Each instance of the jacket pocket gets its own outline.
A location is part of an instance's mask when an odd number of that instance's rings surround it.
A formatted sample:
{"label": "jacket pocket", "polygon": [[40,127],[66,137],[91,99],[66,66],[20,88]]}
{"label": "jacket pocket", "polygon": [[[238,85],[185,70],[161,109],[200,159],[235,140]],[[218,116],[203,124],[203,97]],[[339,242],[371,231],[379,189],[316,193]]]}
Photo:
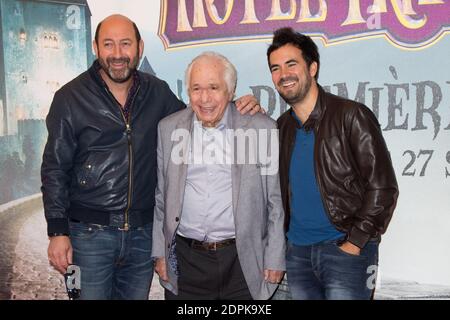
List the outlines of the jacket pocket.
{"label": "jacket pocket", "polygon": [[104,230],[104,227],[100,225],[94,224],[89,224],[81,222],[70,222],[69,224],[70,230],[70,234],[71,238],[74,238],[84,240],[91,240]]}
{"label": "jacket pocket", "polygon": [[77,178],[77,182],[79,187],[83,188],[87,188],[89,184],[88,184],[90,176],[90,174],[92,170],[91,165],[87,164],[83,164],[79,170],[78,169]]}
{"label": "jacket pocket", "polygon": [[81,166],[78,170],[76,175],[77,181],[79,187],[85,189],[91,188],[98,184],[98,179],[104,169],[105,164],[107,163],[108,153],[104,152],[96,152],[94,153],[90,153],[87,159]]}

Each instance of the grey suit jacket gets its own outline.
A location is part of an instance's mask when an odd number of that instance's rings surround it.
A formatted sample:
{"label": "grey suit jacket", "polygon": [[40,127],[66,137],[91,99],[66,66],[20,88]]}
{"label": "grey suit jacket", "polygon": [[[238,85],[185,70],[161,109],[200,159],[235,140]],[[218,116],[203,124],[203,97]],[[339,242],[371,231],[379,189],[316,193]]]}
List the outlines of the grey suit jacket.
{"label": "grey suit jacket", "polygon": [[[264,167],[262,163],[240,164],[232,164],[232,197],[233,209],[236,231],[236,245],[239,259],[248,287],[253,298],[257,300],[270,298],[277,286],[264,281],[263,269],[280,270],[285,270],[285,236],[283,227],[284,219],[284,214],[281,197],[278,170],[274,174],[268,175],[260,174]],[[171,160],[171,153],[188,157],[189,140],[194,114],[192,108],[188,108],[171,115],[161,120],[158,126],[158,145],[157,149],[158,165],[158,179],[154,217],[152,257],[165,257],[169,282],[160,281],[162,285],[174,293],[178,293],[176,264],[173,247],[174,239],[181,216],[187,170],[187,164]],[[258,114],[253,116],[240,114],[236,109],[235,105],[231,103],[230,108],[233,129],[276,129],[276,123],[266,115]],[[175,131],[174,141],[170,138]],[[278,154],[276,154],[276,160],[278,164]],[[179,138],[184,135],[184,139]]]}

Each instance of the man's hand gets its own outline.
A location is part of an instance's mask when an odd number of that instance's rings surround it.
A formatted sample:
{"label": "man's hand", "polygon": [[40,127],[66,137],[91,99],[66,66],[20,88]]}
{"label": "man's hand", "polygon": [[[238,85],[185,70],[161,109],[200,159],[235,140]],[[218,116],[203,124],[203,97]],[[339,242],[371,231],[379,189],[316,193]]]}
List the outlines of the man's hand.
{"label": "man's hand", "polygon": [[349,254],[354,255],[360,255],[360,253],[361,249],[355,245],[347,241],[343,243],[339,248],[343,251]]}
{"label": "man's hand", "polygon": [[50,238],[50,242],[48,248],[48,258],[51,265],[62,274],[65,273],[69,264],[72,264],[72,254],[73,252],[70,240],[68,236],[55,236]]}
{"label": "man's hand", "polygon": [[157,258],[155,264],[155,270],[159,276],[161,280],[166,281],[168,281],[169,280],[167,274],[166,264],[164,256],[159,258]]}
{"label": "man's hand", "polygon": [[237,99],[235,103],[238,111],[242,114],[246,114],[246,113],[250,112],[250,115],[254,115],[258,112],[260,112],[264,114],[266,113],[264,109],[259,105],[259,102],[254,95],[246,95]]}
{"label": "man's hand", "polygon": [[285,272],[284,271],[274,270],[265,269],[264,272],[264,280],[267,282],[276,284],[281,282],[283,278]]}

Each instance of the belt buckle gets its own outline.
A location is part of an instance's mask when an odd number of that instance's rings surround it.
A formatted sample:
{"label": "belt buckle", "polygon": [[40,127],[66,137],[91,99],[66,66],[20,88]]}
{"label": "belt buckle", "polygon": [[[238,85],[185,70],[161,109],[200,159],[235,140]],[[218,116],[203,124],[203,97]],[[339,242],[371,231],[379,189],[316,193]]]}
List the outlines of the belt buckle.
{"label": "belt buckle", "polygon": [[200,248],[207,251],[217,251],[217,242],[201,242],[196,245],[193,246],[199,248]]}

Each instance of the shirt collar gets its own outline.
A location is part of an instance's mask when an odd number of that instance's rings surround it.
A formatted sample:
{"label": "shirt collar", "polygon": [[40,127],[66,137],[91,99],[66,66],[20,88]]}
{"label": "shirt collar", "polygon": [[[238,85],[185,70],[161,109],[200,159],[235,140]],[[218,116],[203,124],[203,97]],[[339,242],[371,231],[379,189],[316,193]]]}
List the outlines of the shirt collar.
{"label": "shirt collar", "polygon": [[319,96],[316,101],[316,103],[312,111],[307,120],[303,124],[296,114],[292,106],[290,112],[296,123],[298,129],[302,129],[306,131],[310,131],[314,126],[315,121],[317,120],[320,114],[321,106],[321,100]]}

